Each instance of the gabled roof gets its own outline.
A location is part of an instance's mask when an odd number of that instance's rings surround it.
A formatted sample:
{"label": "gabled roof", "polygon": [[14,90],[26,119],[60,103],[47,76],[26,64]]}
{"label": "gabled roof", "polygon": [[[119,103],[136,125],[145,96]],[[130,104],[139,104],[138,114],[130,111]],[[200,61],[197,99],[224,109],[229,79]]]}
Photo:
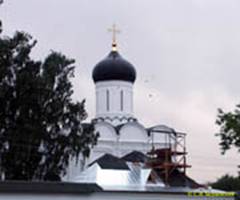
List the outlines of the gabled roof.
{"label": "gabled roof", "polygon": [[[203,186],[199,184],[195,181],[186,175],[182,172],[178,171],[180,170],[175,169],[169,176],[168,181],[169,186],[174,187],[183,187],[196,188],[203,187]],[[154,169],[154,170],[161,179],[163,180],[165,179],[164,175],[163,170],[158,170]]]}
{"label": "gabled roof", "polygon": [[132,151],[131,153],[127,154],[121,158],[124,160],[130,162],[138,162],[143,163],[147,160],[147,156],[141,152],[137,151]]}
{"label": "gabled roof", "polygon": [[129,168],[125,161],[125,160],[122,159],[114,156],[110,154],[104,154],[103,156],[94,161],[90,164],[88,165],[90,166],[94,164],[94,163],[98,163],[99,166],[103,169],[114,169],[119,170],[117,169],[122,170],[129,170]]}

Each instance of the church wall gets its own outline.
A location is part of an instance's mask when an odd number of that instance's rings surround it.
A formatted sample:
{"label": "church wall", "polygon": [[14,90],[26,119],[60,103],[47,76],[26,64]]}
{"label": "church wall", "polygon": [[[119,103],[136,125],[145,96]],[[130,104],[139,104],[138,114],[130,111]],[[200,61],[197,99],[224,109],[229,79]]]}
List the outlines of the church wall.
{"label": "church wall", "polygon": [[103,117],[108,117],[112,118],[117,117],[133,117],[133,85],[132,83],[125,81],[102,81],[96,83],[96,118]]}
{"label": "church wall", "polygon": [[146,129],[142,125],[137,122],[128,122],[130,123],[126,123],[120,130],[120,141],[132,141],[147,142],[149,138],[148,137]]}
{"label": "church wall", "polygon": [[107,122],[99,122],[97,123],[96,123],[95,127],[95,131],[99,133],[100,137],[99,135],[98,141],[105,140],[116,141],[117,134],[115,129],[114,129],[112,125]]}

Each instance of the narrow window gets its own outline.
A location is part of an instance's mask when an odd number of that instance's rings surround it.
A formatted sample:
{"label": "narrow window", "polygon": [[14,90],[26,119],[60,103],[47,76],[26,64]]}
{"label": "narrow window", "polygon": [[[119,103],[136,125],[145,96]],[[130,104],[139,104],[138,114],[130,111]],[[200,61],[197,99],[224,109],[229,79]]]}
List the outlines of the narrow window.
{"label": "narrow window", "polygon": [[107,90],[106,93],[106,107],[108,112],[110,107],[109,102],[110,104],[109,99],[109,90]]}
{"label": "narrow window", "polygon": [[124,104],[123,99],[124,101],[123,97],[124,99],[123,92],[121,89],[120,99],[121,97],[120,101],[121,107],[121,111],[123,111],[123,102]]}

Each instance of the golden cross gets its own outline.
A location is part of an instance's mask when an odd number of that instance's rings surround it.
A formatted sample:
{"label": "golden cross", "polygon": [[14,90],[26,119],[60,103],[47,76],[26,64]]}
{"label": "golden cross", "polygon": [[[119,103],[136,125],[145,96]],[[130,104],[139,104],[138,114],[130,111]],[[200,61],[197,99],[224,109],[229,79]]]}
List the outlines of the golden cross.
{"label": "golden cross", "polygon": [[116,42],[116,34],[120,33],[120,30],[116,28],[116,26],[114,23],[111,29],[110,27],[108,30],[110,32],[112,32],[112,46],[114,49],[112,50],[116,50],[117,43]]}

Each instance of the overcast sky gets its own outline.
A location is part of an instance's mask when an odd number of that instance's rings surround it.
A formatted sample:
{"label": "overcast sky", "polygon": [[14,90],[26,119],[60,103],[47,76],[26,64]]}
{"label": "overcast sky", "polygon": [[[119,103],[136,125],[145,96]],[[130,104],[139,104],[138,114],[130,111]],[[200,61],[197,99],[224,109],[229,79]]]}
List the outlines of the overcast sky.
{"label": "overcast sky", "polygon": [[135,66],[138,76],[135,84],[134,97],[135,116],[146,126],[150,126],[158,124],[166,124],[180,131],[187,132],[188,163],[193,166],[187,173],[200,182],[212,181],[225,173],[236,174],[240,158],[235,149],[223,156],[221,156],[218,144],[219,140],[213,135],[219,130],[215,123],[218,107],[231,111],[239,101],[240,47],[240,0],[234,0],[87,0],[6,0],[0,10],[0,17],[3,21],[4,34],[11,35],[16,30],[23,30],[28,32],[39,41],[33,53],[34,58],[42,59],[53,49],[62,52],[68,56],[77,60],[76,76],[74,80],[75,98],[79,100],[86,98],[89,119],[94,118],[95,106],[94,85],[91,78],[91,73],[95,64],[109,53],[111,44],[111,35],[106,31],[115,22],[122,32],[117,38],[121,54]]}

